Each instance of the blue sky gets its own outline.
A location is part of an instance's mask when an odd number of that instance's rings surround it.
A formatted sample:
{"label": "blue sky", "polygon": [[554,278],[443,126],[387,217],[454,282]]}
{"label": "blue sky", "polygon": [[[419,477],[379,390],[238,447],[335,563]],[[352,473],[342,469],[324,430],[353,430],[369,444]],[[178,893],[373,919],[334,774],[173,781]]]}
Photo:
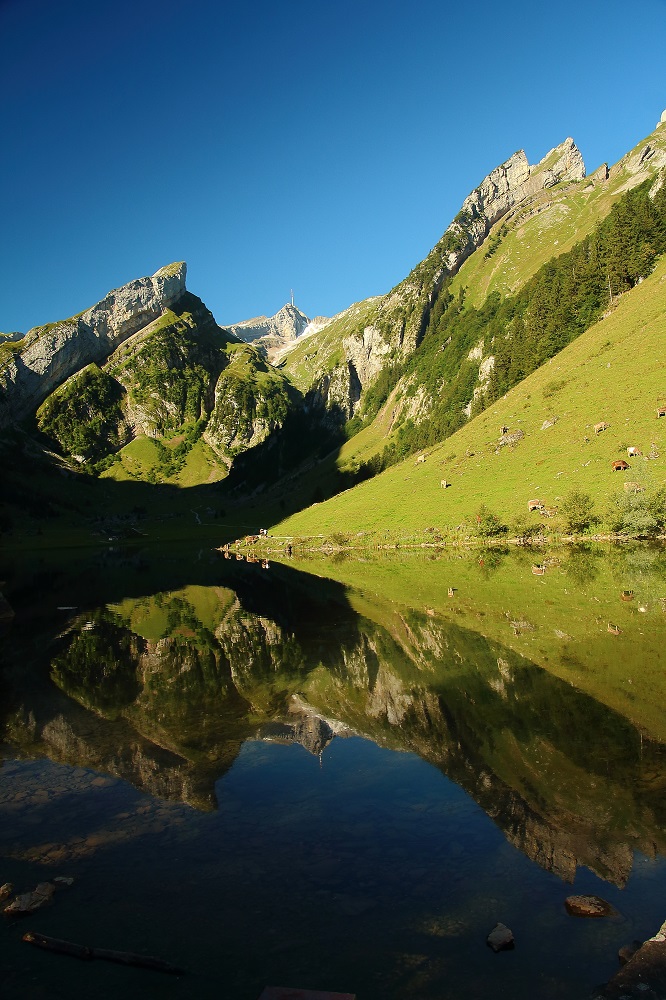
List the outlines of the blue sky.
{"label": "blue sky", "polygon": [[211,0],[0,0],[0,219],[3,249],[0,270],[0,331],[19,330],[77,313],[112,289],[176,259],[188,261],[188,289],[201,297],[221,324],[277,311],[294,288],[296,302],[309,316],[334,314],[356,300],[387,291],[429,252],[468,194],[492,168],[522,147],[532,163],[571,134],[591,171],[604,161],[613,162],[653,129],[666,103],[666,0],[563,2],[555,6],[515,1],[464,5],[446,0],[294,0],[235,3]]}

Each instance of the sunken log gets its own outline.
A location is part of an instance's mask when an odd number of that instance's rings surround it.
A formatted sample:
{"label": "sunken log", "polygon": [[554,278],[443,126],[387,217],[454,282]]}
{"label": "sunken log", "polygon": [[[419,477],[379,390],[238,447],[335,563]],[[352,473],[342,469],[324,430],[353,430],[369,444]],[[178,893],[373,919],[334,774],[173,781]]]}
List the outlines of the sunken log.
{"label": "sunken log", "polygon": [[154,970],[176,975],[182,975],[186,971],[160,958],[135,954],[130,952],[91,947],[29,931],[23,935],[22,941],[52,952],[78,958],[84,960],[99,959],[130,966]]}

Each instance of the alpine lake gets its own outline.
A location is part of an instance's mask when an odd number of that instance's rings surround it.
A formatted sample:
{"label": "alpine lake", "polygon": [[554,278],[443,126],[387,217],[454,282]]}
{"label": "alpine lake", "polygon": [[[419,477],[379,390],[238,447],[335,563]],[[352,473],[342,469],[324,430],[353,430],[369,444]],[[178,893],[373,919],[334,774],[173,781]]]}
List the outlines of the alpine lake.
{"label": "alpine lake", "polygon": [[[2,558],[2,589],[15,613],[0,639],[0,881],[23,893],[56,878],[74,879],[34,913],[0,921],[0,988],[6,1000],[69,1000],[74,997],[256,1000],[267,985],[354,993],[358,1000],[493,998],[556,1000],[589,997],[618,970],[618,948],[653,936],[666,918],[666,551],[664,547],[631,543],[540,551],[501,549],[324,556],[251,563],[209,548],[156,550],[115,547],[75,558],[54,552]],[[160,957],[184,970],[182,975],[49,953],[22,941],[27,930],[88,946]],[[570,916],[563,903],[570,894],[597,894],[616,910],[600,920]],[[512,929],[516,947],[496,954],[485,941],[498,921]]]}

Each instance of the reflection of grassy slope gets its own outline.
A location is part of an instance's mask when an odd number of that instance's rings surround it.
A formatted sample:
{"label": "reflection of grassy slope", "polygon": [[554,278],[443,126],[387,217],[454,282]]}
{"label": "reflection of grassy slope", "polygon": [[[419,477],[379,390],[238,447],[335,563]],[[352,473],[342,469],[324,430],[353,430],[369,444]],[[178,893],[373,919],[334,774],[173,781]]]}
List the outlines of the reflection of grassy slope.
{"label": "reflection of grassy slope", "polygon": [[[620,300],[613,312],[445,442],[429,451],[425,464],[416,465],[413,457],[343,494],[288,519],[280,525],[280,533],[306,534],[389,529],[406,533],[465,522],[471,525],[481,502],[507,520],[527,513],[527,501],[535,496],[556,507],[561,497],[574,488],[591,494],[601,509],[625,479],[644,479],[648,484],[663,485],[666,459],[630,461],[629,473],[611,473],[611,460],[625,457],[627,445],[637,445],[647,456],[653,442],[661,454],[666,446],[666,421],[655,420],[656,400],[666,395],[666,362],[662,351],[666,325],[666,260],[662,260],[650,277]],[[506,424],[511,430],[522,429],[526,437],[515,446],[497,449],[500,426]],[[594,436],[593,425],[603,420],[611,425],[602,435]],[[544,420],[557,417],[556,425],[541,431]],[[441,477],[453,484],[446,490],[440,488]]]}
{"label": "reflection of grassy slope", "polygon": [[137,599],[127,599],[117,604],[107,605],[137,635],[149,641],[155,641],[170,634],[169,613],[169,602],[173,599],[182,600],[190,609],[192,614],[201,625],[213,632],[226,611],[233,602],[235,595],[231,590],[223,587],[208,587],[192,585],[179,590],[170,592],[168,598],[162,595]]}
{"label": "reflection of grassy slope", "polygon": [[[666,596],[666,568],[663,555],[639,549],[614,552],[609,558],[563,551],[560,562],[550,566],[544,577],[533,577],[529,552],[519,560],[506,558],[494,571],[488,572],[485,559],[479,552],[436,560],[418,556],[342,562],[308,559],[306,569],[354,587],[349,596],[353,607],[360,601],[363,612],[395,633],[401,629],[402,607],[429,609],[449,620],[473,629],[510,648],[622,714],[658,738],[666,741],[666,619],[660,598]],[[619,599],[622,589],[634,589],[634,600],[626,604]],[[609,621],[622,629],[618,637],[607,632]],[[534,628],[514,628],[510,622],[525,622]],[[455,587],[454,598],[448,598],[448,587]]]}
{"label": "reflection of grassy slope", "polygon": [[[416,752],[466,788],[522,848],[544,864],[543,846],[552,846],[556,864],[573,858],[620,884],[626,876],[625,855],[613,850],[630,837],[639,849],[661,841],[660,753],[619,716],[523,658],[521,646],[501,631],[492,601],[494,589],[501,595],[498,608],[517,607],[535,623],[539,648],[548,645],[547,628],[529,606],[532,587],[553,582],[558,572],[590,602],[609,584],[632,583],[640,600],[637,580],[655,581],[657,571],[643,558],[601,568],[594,557],[552,569],[544,580],[531,578],[528,565],[479,566],[477,561],[384,560],[381,564],[341,564],[340,573],[362,585],[350,592],[358,618],[326,607],[332,588],[313,577],[307,589],[322,600],[311,605],[312,621],[295,598],[285,621],[255,593],[258,614],[245,610],[230,589],[191,587],[113,606],[110,611],[145,634],[151,608],[165,611],[169,637],[151,650],[101,614],[97,633],[81,632],[62,656],[56,679],[70,695],[93,709],[120,712],[142,734],[214,779],[216,766],[234,755],[239,741],[254,732],[256,724],[285,716],[290,694],[297,693],[325,717],[338,719],[384,746]],[[106,690],[90,704],[83,684],[106,648],[128,653],[106,676]],[[440,590],[454,577],[459,595],[479,591],[475,604],[456,596],[453,606]],[[438,598],[423,608],[419,586]],[[386,574],[396,585],[382,598],[372,592],[387,589]],[[571,628],[572,643],[578,643],[578,614]],[[594,576],[594,585],[572,582]],[[527,645],[528,658],[540,651]],[[549,600],[560,592],[552,586]],[[93,658],[82,655],[92,646]]]}

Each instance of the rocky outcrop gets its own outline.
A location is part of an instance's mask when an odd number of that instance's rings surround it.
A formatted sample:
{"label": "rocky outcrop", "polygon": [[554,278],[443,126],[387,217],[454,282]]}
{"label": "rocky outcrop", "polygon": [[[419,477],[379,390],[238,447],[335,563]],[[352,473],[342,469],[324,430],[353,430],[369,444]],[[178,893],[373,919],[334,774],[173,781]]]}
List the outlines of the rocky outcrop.
{"label": "rocky outcrop", "polygon": [[160,316],[185,293],[186,263],[180,262],[163,268],[150,277],[141,278],[110,292],[101,302],[74,318],[31,329],[6,361],[0,373],[0,427],[6,427],[32,413],[50,393],[74,373],[92,363],[100,363],[123,342]]}
{"label": "rocky outcrop", "polygon": [[362,334],[349,337],[343,340],[343,349],[349,364],[353,366],[361,386],[365,387],[381,370],[391,349],[390,345],[383,338],[380,332],[376,327],[369,325],[364,328]]}
{"label": "rocky outcrop", "polygon": [[255,447],[263,442],[282,426],[292,407],[292,399],[286,380],[257,357],[253,348],[245,348],[246,357],[237,356],[236,362],[221,374],[215,387],[213,408],[203,438],[218,454],[226,459]]}
{"label": "rocky outcrop", "polygon": [[336,426],[352,417],[357,409],[361,397],[362,385],[353,362],[346,361],[331,371],[320,376],[305,398],[306,411],[323,413],[323,423],[332,426]]}
{"label": "rocky outcrop", "polygon": [[324,422],[333,425],[350,419],[358,409],[363,389],[370,384],[383,368],[391,352],[391,346],[383,338],[379,330],[370,324],[360,332],[343,339],[342,344],[345,360],[330,371],[320,374],[306,397],[306,405],[309,410],[319,410],[325,413]]}
{"label": "rocky outcrop", "polygon": [[416,346],[423,331],[429,308],[445,276],[456,274],[464,262],[485,240],[493,226],[518,204],[563,181],[577,182],[585,177],[585,168],[582,156],[571,138],[567,138],[562,144],[554,148],[536,165],[531,167],[523,150],[518,151],[491,172],[465,200],[460,211],[430,254],[410,275],[388,295],[380,309],[377,325],[383,330],[392,329],[402,354],[410,353]]}

